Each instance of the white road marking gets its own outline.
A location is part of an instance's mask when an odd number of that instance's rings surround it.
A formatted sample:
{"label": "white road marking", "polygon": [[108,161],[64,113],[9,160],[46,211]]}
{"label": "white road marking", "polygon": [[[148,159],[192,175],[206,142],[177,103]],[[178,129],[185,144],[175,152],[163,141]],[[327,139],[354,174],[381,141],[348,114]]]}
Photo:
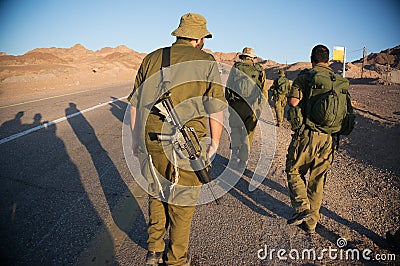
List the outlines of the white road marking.
{"label": "white road marking", "polygon": [[0,145],[19,138],[21,137],[37,131],[44,128],[51,126],[64,121],[68,119],[82,114],[93,110],[106,105],[119,101],[128,97],[129,96],[125,96],[120,98],[96,105],[86,109],[69,115],[43,124],[35,127],[16,134],[10,136],[0,140]]}
{"label": "white road marking", "polygon": [[90,90],[85,90],[81,91],[68,93],[54,96],[32,100],[27,101],[13,104],[8,105],[4,106],[0,106],[0,109],[17,106],[29,103],[39,102],[40,101],[57,98],[67,96],[78,94],[91,91],[97,90],[99,89],[88,89]]}

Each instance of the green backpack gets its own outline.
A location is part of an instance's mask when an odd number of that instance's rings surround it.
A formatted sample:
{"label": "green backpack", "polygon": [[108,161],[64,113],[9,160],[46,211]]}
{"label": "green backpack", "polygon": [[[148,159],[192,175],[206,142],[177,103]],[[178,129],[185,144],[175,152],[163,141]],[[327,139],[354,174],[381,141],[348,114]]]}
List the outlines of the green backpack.
{"label": "green backpack", "polygon": [[329,134],[333,134],[337,133],[341,135],[346,135],[350,134],[354,127],[355,117],[351,103],[350,96],[348,91],[349,87],[349,81],[341,76],[332,72],[324,71],[316,71],[312,69],[308,71],[309,79],[309,86],[310,90],[306,92],[308,100],[305,107],[305,124],[313,130]]}
{"label": "green backpack", "polygon": [[249,64],[241,62],[237,62],[231,70],[234,76],[231,84],[228,85],[234,92],[251,103],[253,102],[261,96],[262,84],[262,79],[264,70],[261,65],[256,63],[252,64]]}
{"label": "green backpack", "polygon": [[283,77],[279,77],[276,81],[276,86],[275,84],[277,93],[280,94],[287,94],[289,91],[290,85],[289,80],[285,77],[281,76]]}

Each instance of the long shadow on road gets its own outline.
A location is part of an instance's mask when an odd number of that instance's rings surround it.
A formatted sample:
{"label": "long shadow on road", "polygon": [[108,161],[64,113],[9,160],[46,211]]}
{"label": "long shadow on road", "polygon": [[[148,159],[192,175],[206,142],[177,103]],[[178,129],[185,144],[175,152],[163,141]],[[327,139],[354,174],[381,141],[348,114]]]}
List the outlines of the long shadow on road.
{"label": "long shadow on road", "polygon": [[[400,184],[400,152],[399,154],[400,146],[399,138],[400,134],[400,124],[396,123],[391,126],[385,126],[383,122],[376,121],[358,114],[356,118],[356,126],[352,133],[348,137],[348,142],[342,145],[341,149],[345,149],[350,156],[359,160],[366,162],[383,170],[391,170],[397,177],[396,183]],[[365,149],[366,146],[374,152],[366,152]]]}
{"label": "long shadow on road", "polygon": [[[243,178],[240,178],[234,187],[234,188],[229,191],[230,194],[235,197],[239,200],[245,205],[257,213],[271,217],[275,217],[278,216],[286,219],[290,218],[291,208],[290,206],[270,195],[258,188],[251,192],[248,190],[249,182]],[[217,176],[227,167],[229,160],[222,156],[217,154],[217,155],[213,163],[212,174],[213,176]],[[277,191],[284,193],[284,188],[277,183],[267,178],[263,180],[263,184]],[[246,169],[244,175],[251,178],[254,173],[251,171]]]}
{"label": "long shadow on road", "polygon": [[[100,183],[108,204],[113,220],[118,227],[123,231],[137,244],[143,248],[146,248],[146,234],[130,234],[135,223],[135,228],[142,228],[146,231],[146,224],[140,207],[134,196],[122,178],[117,168],[97,137],[94,129],[82,114],[67,120],[68,121],[79,140],[85,147],[90,155],[97,172]],[[70,103],[70,107],[65,110],[67,116],[68,115],[80,112],[76,105],[74,103]],[[118,201],[123,198],[125,206],[118,206]],[[130,206],[128,214],[121,210],[126,206]]]}
{"label": "long shadow on road", "polygon": [[[293,211],[291,207],[262,190],[258,188],[251,192],[249,190],[249,182],[241,177],[235,187],[238,190],[232,189],[228,192],[251,209],[260,214],[272,217],[276,215],[285,219],[290,218]],[[381,248],[389,249],[389,248],[385,239],[371,230],[358,223],[347,220],[336,213],[322,206],[320,210],[321,214],[349,228],[370,239]],[[316,231],[319,235],[332,243],[336,244],[337,239],[341,237],[340,236],[319,223],[316,229]],[[278,183],[266,177],[262,184],[267,187],[289,197],[287,189]],[[227,167],[229,160],[223,156],[217,155],[213,164],[215,167],[213,174],[215,176],[222,171],[223,168]],[[257,174],[247,169],[246,168],[244,174],[247,178],[251,178]],[[357,243],[348,243],[348,248],[353,246]],[[272,215],[265,210],[266,209],[275,215]]]}
{"label": "long shadow on road", "polygon": [[[119,101],[115,101],[111,103],[110,104],[110,110],[113,115],[119,120],[122,122],[124,122],[124,116],[127,106],[128,108],[128,104],[127,102]],[[117,98],[112,96],[111,95],[111,100],[117,100]],[[128,122],[127,120],[126,122]]]}
{"label": "long shadow on road", "polygon": [[[94,228],[101,220],[91,204],[89,197],[82,184],[78,168],[69,155],[65,144],[61,138],[57,136],[57,124],[52,124],[35,132],[2,144],[0,148],[0,203],[0,252],[2,265],[65,265],[74,263],[77,255],[83,251],[87,241],[94,233]],[[33,123],[21,124],[21,118],[25,113],[21,111],[16,114],[14,119],[3,123],[0,129],[2,138],[12,134],[43,125],[41,113],[34,114]],[[109,236],[105,236],[106,239],[112,240]]]}

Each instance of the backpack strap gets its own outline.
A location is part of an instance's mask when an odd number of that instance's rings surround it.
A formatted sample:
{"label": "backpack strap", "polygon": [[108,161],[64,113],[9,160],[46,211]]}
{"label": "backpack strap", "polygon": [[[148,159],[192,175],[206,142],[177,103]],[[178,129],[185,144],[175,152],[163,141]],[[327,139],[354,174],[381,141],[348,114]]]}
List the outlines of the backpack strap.
{"label": "backpack strap", "polygon": [[305,95],[308,103],[312,96],[313,82],[314,77],[317,73],[318,72],[312,69],[307,69],[309,70],[305,73],[307,76],[307,82],[306,93]]}
{"label": "backpack strap", "polygon": [[316,71],[312,69],[305,69],[301,71],[299,75],[306,75],[307,84],[304,92],[303,99],[306,101],[303,101],[302,106],[304,117],[303,122],[306,126],[306,121],[308,118],[308,107],[310,103],[309,103],[312,96],[312,83],[314,76],[316,73]]}
{"label": "backpack strap", "polygon": [[164,93],[168,91],[170,83],[171,83],[170,68],[170,53],[171,47],[166,47],[162,49],[162,59],[161,70],[162,78],[161,82],[162,84],[161,89],[162,87],[162,92],[160,93]]}
{"label": "backpack strap", "polygon": [[256,70],[258,73],[258,80],[260,83],[259,89],[263,90],[262,85],[262,78],[264,74],[264,72],[263,74],[264,70],[263,67],[259,64],[253,61],[252,60],[253,66]]}
{"label": "backpack strap", "polygon": [[170,53],[171,47],[166,47],[162,49],[162,63],[161,68],[165,68],[170,66]]}

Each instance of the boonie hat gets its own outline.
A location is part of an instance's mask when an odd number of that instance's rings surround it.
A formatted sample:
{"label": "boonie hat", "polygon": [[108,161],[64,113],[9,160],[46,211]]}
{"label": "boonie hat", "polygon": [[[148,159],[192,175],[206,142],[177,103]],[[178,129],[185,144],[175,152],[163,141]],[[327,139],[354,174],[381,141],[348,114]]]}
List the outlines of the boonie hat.
{"label": "boonie hat", "polygon": [[187,38],[191,39],[212,38],[212,34],[207,30],[206,25],[206,20],[202,15],[193,13],[190,13],[183,15],[180,20],[180,23],[177,29],[176,29],[170,34],[173,36]]}
{"label": "boonie hat", "polygon": [[242,52],[239,56],[240,59],[243,59],[244,56],[247,56],[252,58],[256,58],[256,57],[254,53],[252,48],[246,47],[245,47]]}
{"label": "boonie hat", "polygon": [[284,70],[280,69],[279,71],[279,75],[282,76],[286,75],[284,74]]}

